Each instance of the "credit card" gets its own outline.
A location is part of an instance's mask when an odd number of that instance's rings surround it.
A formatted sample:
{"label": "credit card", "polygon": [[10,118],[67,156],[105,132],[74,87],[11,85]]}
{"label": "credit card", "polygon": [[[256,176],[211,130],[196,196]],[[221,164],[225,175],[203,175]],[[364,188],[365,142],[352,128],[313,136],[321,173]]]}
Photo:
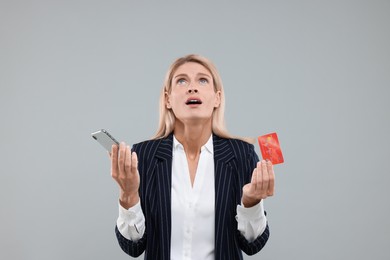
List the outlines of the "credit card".
{"label": "credit card", "polygon": [[270,160],[274,165],[277,164],[283,163],[284,161],[278,138],[276,133],[272,133],[261,136],[259,136],[258,139],[259,144],[262,155],[263,160]]}

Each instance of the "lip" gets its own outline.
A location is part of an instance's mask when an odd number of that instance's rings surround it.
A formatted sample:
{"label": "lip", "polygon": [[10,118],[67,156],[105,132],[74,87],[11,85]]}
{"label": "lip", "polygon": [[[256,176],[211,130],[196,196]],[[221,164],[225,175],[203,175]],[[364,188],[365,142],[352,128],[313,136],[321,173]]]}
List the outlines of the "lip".
{"label": "lip", "polygon": [[185,104],[188,105],[192,106],[197,105],[199,105],[203,103],[201,99],[197,97],[190,97],[186,100]]}

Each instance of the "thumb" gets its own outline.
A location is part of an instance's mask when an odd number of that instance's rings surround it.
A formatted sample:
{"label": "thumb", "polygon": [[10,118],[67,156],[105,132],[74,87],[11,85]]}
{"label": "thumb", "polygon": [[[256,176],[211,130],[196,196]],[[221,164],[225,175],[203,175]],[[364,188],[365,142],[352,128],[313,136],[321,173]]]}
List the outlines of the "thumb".
{"label": "thumb", "polygon": [[257,174],[258,176],[257,172],[257,168],[256,167],[253,171],[251,179],[251,186],[252,190],[255,190],[256,189],[257,181]]}
{"label": "thumb", "polygon": [[255,184],[256,186],[256,177],[257,179],[256,174],[257,176],[256,171],[256,170],[255,168],[252,174],[251,181],[251,182],[244,185],[243,190],[244,194],[250,194],[254,192],[256,187]]}

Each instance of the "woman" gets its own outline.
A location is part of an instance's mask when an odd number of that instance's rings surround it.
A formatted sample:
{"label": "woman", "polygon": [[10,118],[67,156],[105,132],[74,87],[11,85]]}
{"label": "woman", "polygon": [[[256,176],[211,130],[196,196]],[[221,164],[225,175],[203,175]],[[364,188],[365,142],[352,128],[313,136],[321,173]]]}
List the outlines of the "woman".
{"label": "woman", "polygon": [[224,94],[221,79],[214,65],[206,58],[196,55],[189,55],[178,59],[173,63],[168,71],[160,99],[160,119],[159,128],[154,139],[134,145],[132,149],[124,143],[112,147],[111,156],[111,174],[120,187],[119,206],[119,215],[116,227],[116,233],[120,246],[127,254],[136,257],[145,252],[145,259],[224,259],[242,259],[242,251],[249,255],[253,255],[262,249],[269,237],[269,230],[263,206],[263,199],[274,194],[274,174],[271,162],[259,161],[252,145],[229,135],[224,126]]}

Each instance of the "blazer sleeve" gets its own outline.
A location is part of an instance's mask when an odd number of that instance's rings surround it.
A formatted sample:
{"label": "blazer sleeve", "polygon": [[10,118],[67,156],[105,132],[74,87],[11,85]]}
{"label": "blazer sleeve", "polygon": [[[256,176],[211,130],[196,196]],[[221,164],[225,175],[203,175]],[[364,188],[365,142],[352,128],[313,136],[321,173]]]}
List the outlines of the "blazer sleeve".
{"label": "blazer sleeve", "polygon": [[[243,183],[241,183],[240,192],[240,201],[242,194],[242,187],[246,184],[250,182],[253,170],[257,165],[259,158],[256,153],[253,145],[248,144],[246,151],[246,153],[242,154],[246,156],[240,158],[241,163],[239,163],[241,169],[240,169],[243,179]],[[257,253],[264,247],[268,240],[270,233],[268,224],[267,220],[267,225],[263,233],[258,236],[254,241],[250,242],[237,230],[236,233],[238,244],[242,251],[248,255],[253,255]]]}
{"label": "blazer sleeve", "polygon": [[268,223],[266,227],[266,228],[261,235],[256,238],[255,240],[251,242],[247,241],[245,237],[237,230],[237,239],[240,247],[242,251],[246,253],[248,255],[253,255],[257,253],[264,247],[268,240],[269,236],[269,228]]}
{"label": "blazer sleeve", "polygon": [[134,242],[124,237],[119,231],[116,225],[115,227],[115,231],[118,242],[122,250],[129,255],[133,257],[137,257],[141,255],[145,250],[146,246],[146,231],[143,236],[139,241]]}

